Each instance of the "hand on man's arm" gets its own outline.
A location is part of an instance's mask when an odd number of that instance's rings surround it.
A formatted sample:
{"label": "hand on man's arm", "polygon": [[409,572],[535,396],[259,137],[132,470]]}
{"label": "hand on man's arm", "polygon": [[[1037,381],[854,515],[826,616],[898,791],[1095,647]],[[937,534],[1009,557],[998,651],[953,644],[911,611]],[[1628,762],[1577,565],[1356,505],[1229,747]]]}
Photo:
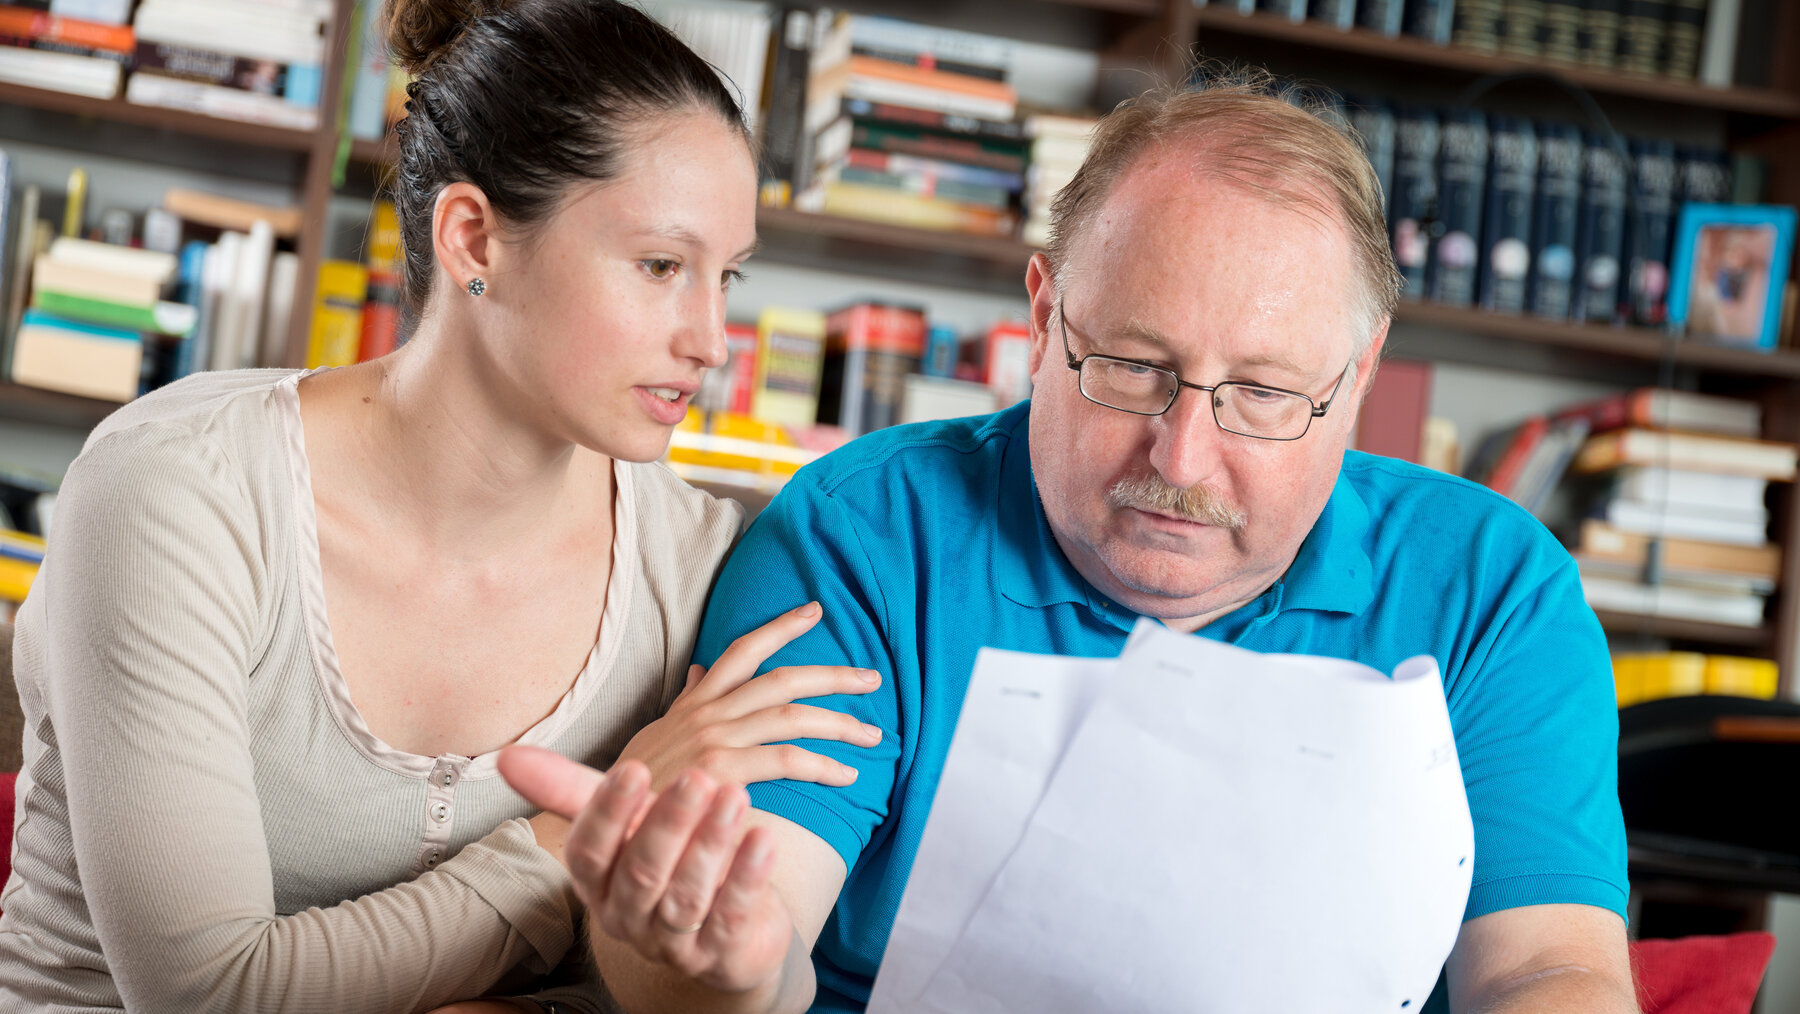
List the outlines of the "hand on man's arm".
{"label": "hand on man's arm", "polygon": [[1456,1014],[1638,1014],[1624,924],[1617,914],[1599,907],[1576,904],[1541,904],[1497,911],[1465,922],[1447,965],[1452,1011]]}

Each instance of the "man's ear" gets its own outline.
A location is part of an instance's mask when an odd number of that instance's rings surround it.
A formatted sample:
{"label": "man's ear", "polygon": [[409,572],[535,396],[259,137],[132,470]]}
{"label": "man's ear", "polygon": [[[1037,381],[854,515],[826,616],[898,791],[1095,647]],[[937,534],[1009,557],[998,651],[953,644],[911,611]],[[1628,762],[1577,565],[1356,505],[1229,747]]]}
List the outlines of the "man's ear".
{"label": "man's ear", "polygon": [[1053,279],[1051,265],[1043,251],[1033,255],[1027,267],[1025,282],[1028,294],[1032,340],[1029,362],[1030,375],[1035,378],[1049,351],[1052,316],[1054,312],[1058,287]]}
{"label": "man's ear", "polygon": [[1375,374],[1379,366],[1391,323],[1391,317],[1385,316],[1378,322],[1367,348],[1356,364],[1356,389],[1351,404],[1359,409],[1364,399],[1371,388]]}
{"label": "man's ear", "polygon": [[434,253],[442,272],[448,275],[449,283],[460,289],[477,277],[491,282],[495,272],[494,258],[498,253],[497,231],[498,220],[484,193],[472,184],[456,181],[439,192],[434,207],[432,230]]}

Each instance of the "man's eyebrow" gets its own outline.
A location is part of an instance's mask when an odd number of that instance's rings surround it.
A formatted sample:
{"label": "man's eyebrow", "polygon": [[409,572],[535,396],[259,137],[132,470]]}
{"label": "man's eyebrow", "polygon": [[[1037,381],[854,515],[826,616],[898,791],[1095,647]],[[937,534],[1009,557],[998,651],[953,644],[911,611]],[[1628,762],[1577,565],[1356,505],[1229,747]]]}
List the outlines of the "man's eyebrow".
{"label": "man's eyebrow", "polygon": [[1288,373],[1304,376],[1314,372],[1303,367],[1291,358],[1283,354],[1274,352],[1252,354],[1237,361],[1240,366],[1269,367]]}
{"label": "man's eyebrow", "polygon": [[[1127,321],[1116,334],[1109,336],[1112,340],[1133,342],[1153,346],[1167,356],[1173,347],[1168,338],[1159,330],[1135,319]],[[1314,371],[1304,367],[1291,357],[1281,352],[1270,351],[1250,354],[1234,362],[1235,366],[1241,368],[1266,367],[1298,376],[1310,376]]]}

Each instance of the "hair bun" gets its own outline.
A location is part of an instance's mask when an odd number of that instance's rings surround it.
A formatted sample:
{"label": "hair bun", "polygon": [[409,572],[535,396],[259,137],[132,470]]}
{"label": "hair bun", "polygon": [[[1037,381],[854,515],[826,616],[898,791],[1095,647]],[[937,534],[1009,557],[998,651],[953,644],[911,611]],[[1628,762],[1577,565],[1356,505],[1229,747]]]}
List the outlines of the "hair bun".
{"label": "hair bun", "polygon": [[512,0],[388,0],[387,32],[389,49],[394,61],[410,74],[417,75],[443,54],[459,38],[471,21],[512,5]]}

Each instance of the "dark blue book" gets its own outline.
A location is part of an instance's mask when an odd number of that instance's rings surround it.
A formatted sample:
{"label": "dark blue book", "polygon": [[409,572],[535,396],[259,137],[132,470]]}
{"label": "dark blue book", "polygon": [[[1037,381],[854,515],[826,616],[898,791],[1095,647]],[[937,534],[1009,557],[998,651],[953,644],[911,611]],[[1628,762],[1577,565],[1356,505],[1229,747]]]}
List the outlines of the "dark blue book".
{"label": "dark blue book", "polygon": [[1427,298],[1438,303],[1461,306],[1473,305],[1476,301],[1485,183],[1489,149],[1489,139],[1486,115],[1477,110],[1463,110],[1447,115],[1442,126],[1438,173],[1438,222],[1434,225],[1427,275]]}
{"label": "dark blue book", "polygon": [[1440,44],[1447,44],[1451,41],[1456,3],[1452,0],[1409,0],[1405,5],[1404,34]]}
{"label": "dark blue book", "polygon": [[1576,256],[1578,285],[1571,314],[1574,320],[1608,323],[1620,320],[1621,257],[1623,249],[1627,175],[1625,158],[1604,138],[1590,133],[1585,137],[1582,196],[1578,222]]}
{"label": "dark blue book", "polygon": [[1257,0],[1256,6],[1260,10],[1278,15],[1297,22],[1305,19],[1307,8],[1307,0]]}
{"label": "dark blue book", "polygon": [[1348,120],[1357,133],[1377,178],[1383,195],[1384,208],[1391,200],[1395,154],[1395,116],[1392,107],[1382,100],[1349,98],[1344,104]]}
{"label": "dark blue book", "polygon": [[1398,36],[1403,28],[1405,7],[1404,0],[1362,0],[1358,5],[1357,20],[1362,27],[1368,28],[1389,36]]}
{"label": "dark blue book", "polygon": [[1490,120],[1489,161],[1486,202],[1483,217],[1483,242],[1479,303],[1486,310],[1515,314],[1524,312],[1531,265],[1531,224],[1539,154],[1536,131],[1528,119],[1497,115]]}
{"label": "dark blue book", "polygon": [[1678,149],[1679,199],[1681,203],[1698,203],[1719,204],[1730,203],[1732,188],[1729,156],[1723,151],[1699,149]]}
{"label": "dark blue book", "polygon": [[1677,213],[1677,165],[1673,141],[1635,138],[1630,141],[1632,202],[1626,217],[1626,250],[1628,258],[1628,308],[1631,322],[1647,326],[1659,326],[1666,322],[1670,259]]}
{"label": "dark blue book", "polygon": [[1356,25],[1356,0],[1312,0],[1309,11],[1309,18],[1340,29],[1347,29]]}
{"label": "dark blue book", "polygon": [[1569,124],[1542,124],[1538,132],[1538,173],[1533,205],[1531,270],[1527,307],[1532,314],[1552,319],[1567,319],[1571,313],[1576,260],[1577,229],[1582,185],[1583,140],[1579,129]]}
{"label": "dark blue book", "polygon": [[1440,143],[1440,126],[1437,112],[1425,107],[1403,105],[1396,108],[1393,186],[1388,198],[1388,216],[1391,240],[1396,264],[1404,279],[1403,299],[1418,300],[1424,297],[1429,247],[1428,224],[1437,197],[1437,160]]}

